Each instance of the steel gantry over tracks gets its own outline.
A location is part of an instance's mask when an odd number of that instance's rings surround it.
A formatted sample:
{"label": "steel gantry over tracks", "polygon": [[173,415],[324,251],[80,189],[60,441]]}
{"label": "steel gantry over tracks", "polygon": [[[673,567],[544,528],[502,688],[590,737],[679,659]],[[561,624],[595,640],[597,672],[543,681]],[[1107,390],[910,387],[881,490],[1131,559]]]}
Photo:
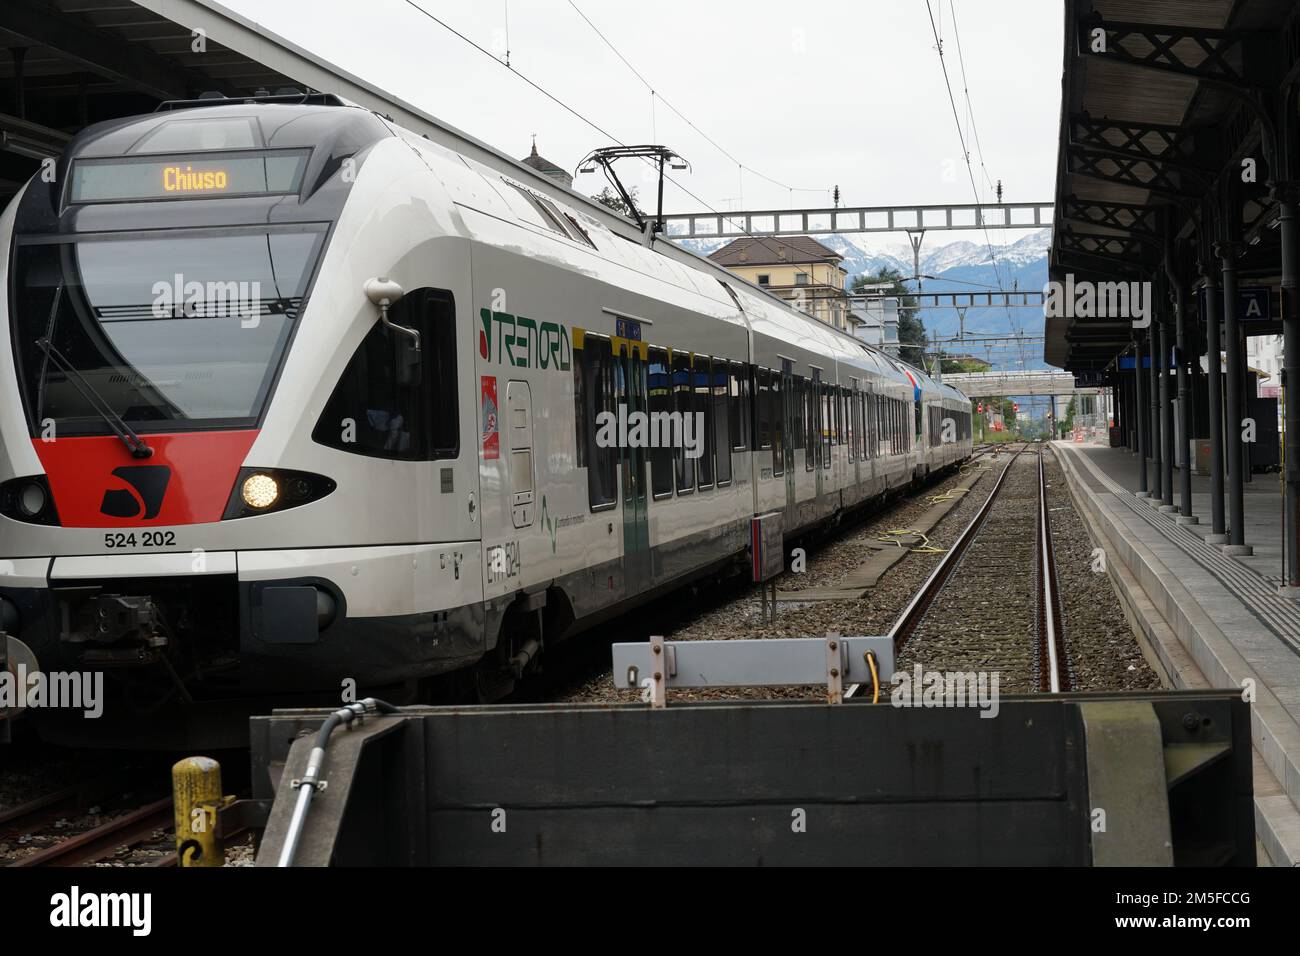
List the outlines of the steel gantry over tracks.
{"label": "steel gantry over tracks", "polygon": [[782,210],[750,210],[746,211],[666,214],[663,218],[665,235],[673,239],[735,238],[747,235],[772,236],[1000,229],[1035,229],[1051,226],[1053,205],[1048,203],[1011,203],[802,208]]}
{"label": "steel gantry over tracks", "polygon": [[942,377],[943,383],[955,387],[971,398],[1002,396],[1059,396],[1079,394],[1092,395],[1103,391],[1100,387],[1081,386],[1073,374],[1064,372],[1042,371],[990,371],[965,373],[944,373]]}

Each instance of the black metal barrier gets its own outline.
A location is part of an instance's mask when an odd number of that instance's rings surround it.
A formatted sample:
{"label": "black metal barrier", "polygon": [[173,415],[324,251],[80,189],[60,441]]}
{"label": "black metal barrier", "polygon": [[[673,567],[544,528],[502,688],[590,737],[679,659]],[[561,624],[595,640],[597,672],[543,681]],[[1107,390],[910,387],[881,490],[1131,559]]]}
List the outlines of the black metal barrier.
{"label": "black metal barrier", "polygon": [[[772,701],[673,704],[657,712],[642,704],[419,707],[361,721],[331,737],[323,777],[294,858],[295,865],[809,865],[1253,865],[1255,858],[1249,709],[1235,690],[1005,697],[990,709]],[[275,798],[257,864],[276,865],[297,796],[295,787],[326,711],[294,709],[251,720],[254,798]]]}

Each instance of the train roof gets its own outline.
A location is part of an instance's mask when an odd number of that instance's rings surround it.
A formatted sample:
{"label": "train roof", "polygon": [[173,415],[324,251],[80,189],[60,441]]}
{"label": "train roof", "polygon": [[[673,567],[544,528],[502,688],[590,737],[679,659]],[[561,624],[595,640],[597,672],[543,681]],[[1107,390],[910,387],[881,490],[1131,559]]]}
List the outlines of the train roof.
{"label": "train roof", "polygon": [[709,259],[662,236],[647,244],[636,224],[626,217],[451,126],[423,116],[425,132],[417,132],[376,111],[333,95],[312,94],[301,97],[270,96],[237,99],[215,98],[162,104],[155,113],[97,123],[80,132],[64,155],[118,155],[139,150],[138,142],[171,123],[181,124],[209,112],[214,118],[248,116],[250,109],[265,110],[275,117],[266,145],[301,145],[296,130],[313,137],[337,134],[356,141],[375,138],[369,121],[381,122],[392,135],[430,143],[461,157],[470,166],[481,165],[538,193],[573,207],[614,235],[698,273],[706,274],[744,299],[746,313],[755,313],[793,342],[812,338],[830,359],[874,366],[881,374],[902,380],[910,377],[919,388],[935,388],[938,384],[922,369],[793,308],[788,302]]}

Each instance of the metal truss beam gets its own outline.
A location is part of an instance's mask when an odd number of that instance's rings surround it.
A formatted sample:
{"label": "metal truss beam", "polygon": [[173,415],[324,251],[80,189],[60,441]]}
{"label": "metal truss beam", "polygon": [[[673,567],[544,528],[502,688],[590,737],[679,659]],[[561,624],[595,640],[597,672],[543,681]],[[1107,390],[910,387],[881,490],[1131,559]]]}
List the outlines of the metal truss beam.
{"label": "metal truss beam", "polygon": [[1214,171],[1195,161],[1195,148],[1198,137],[1204,138],[1206,132],[1182,127],[1131,120],[1095,119],[1086,112],[1071,115],[1069,128],[1071,144],[1118,158],[1138,160],[1200,174],[1200,179]]}
{"label": "metal truss beam", "polygon": [[990,291],[986,292],[953,292],[917,293],[905,292],[902,296],[892,295],[853,295],[848,298],[854,303],[869,303],[904,298],[915,301],[914,307],[910,302],[902,307],[927,309],[938,308],[1006,308],[1042,308],[1044,294],[1040,291]]}
{"label": "metal truss beam", "polygon": [[1136,239],[1130,237],[1077,232],[1067,226],[1059,234],[1060,247],[1066,251],[1138,262],[1142,261],[1144,245]]}
{"label": "metal truss beam", "polygon": [[1150,267],[1138,262],[1120,259],[1106,255],[1082,252],[1064,248],[1058,245],[1052,263],[1055,267],[1096,273],[1100,275],[1124,277],[1136,277],[1150,271]]}
{"label": "metal truss beam", "polygon": [[[1073,145],[1066,145],[1070,174],[1085,176],[1107,182],[1142,189],[1179,199],[1199,198],[1200,192],[1186,189],[1172,178],[1171,172],[1162,165],[1149,160],[1116,156]],[[1143,170],[1149,175],[1145,178],[1140,174]]]}
{"label": "metal truss beam", "polygon": [[1063,220],[1080,224],[1114,229],[1128,233],[1132,237],[1155,242],[1163,242],[1160,221],[1160,210],[1153,206],[1084,200],[1071,196],[1065,200],[1061,214]]}
{"label": "metal truss beam", "polygon": [[910,205],[836,208],[832,207],[673,214],[664,216],[664,236],[675,240],[769,236],[1005,229],[1034,229],[1052,225],[1053,203]]}
{"label": "metal truss beam", "polygon": [[[1079,19],[1078,34],[1079,54],[1102,57],[1133,66],[1190,77],[1204,81],[1247,89],[1262,89],[1266,86],[1247,74],[1243,66],[1263,56],[1272,35],[1258,31],[1220,30],[1141,23],[1107,21],[1097,12]],[[1096,30],[1104,31],[1105,39],[1104,48],[1098,49],[1094,39]]]}

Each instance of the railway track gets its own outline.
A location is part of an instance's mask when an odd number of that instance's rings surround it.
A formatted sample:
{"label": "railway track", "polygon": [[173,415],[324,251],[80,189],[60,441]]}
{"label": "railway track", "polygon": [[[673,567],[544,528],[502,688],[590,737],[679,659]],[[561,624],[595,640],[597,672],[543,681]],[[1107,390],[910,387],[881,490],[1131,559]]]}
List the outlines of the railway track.
{"label": "railway track", "polygon": [[[1027,443],[1013,453],[1001,471],[987,499],[936,568],[906,606],[890,630],[901,671],[919,662],[925,671],[999,673],[1001,693],[1069,691],[1071,680],[1064,638],[1041,450],[1031,453]],[[857,684],[847,692],[850,697],[864,692]]]}
{"label": "railway track", "polygon": [[79,831],[60,832],[59,821],[84,811],[86,791],[81,785],[59,790],[0,812],[0,838],[9,839],[24,835],[52,838],[54,842],[7,864],[11,867],[60,867],[88,865],[120,857],[126,851],[150,844],[165,844],[170,848],[161,857],[144,865],[165,867],[177,865],[170,834],[174,824],[171,797],[165,798],[126,808],[101,823]]}

